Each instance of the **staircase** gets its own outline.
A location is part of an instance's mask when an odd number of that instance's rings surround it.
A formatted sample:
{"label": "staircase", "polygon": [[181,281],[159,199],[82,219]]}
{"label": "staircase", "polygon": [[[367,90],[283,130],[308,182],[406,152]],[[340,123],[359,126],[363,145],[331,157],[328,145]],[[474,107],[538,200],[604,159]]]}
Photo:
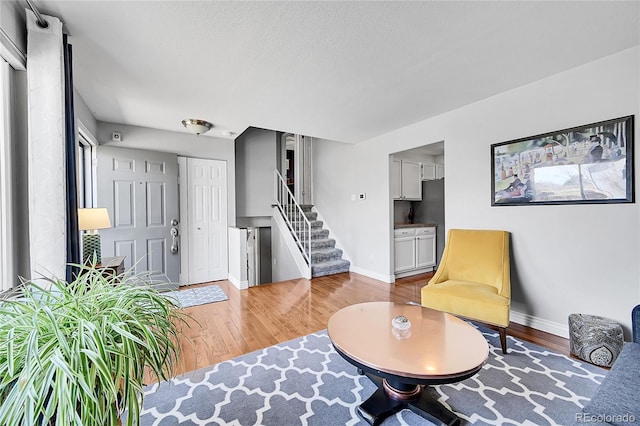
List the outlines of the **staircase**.
{"label": "staircase", "polygon": [[272,207],[276,207],[279,213],[278,217],[283,219],[283,229],[286,225],[301,253],[300,263],[296,262],[305,277],[317,277],[335,274],[349,271],[350,262],[342,259],[343,251],[335,247],[335,240],[329,237],[329,230],[323,228],[323,222],[317,219],[317,213],[312,211],[313,205],[299,205],[278,170],[274,170],[275,203]]}
{"label": "staircase", "polygon": [[[302,210],[311,224],[311,264],[311,277],[317,277],[335,274],[349,271],[350,261],[342,259],[343,250],[335,248],[335,240],[329,237],[329,230],[323,228],[323,222],[317,219],[317,213],[312,211],[313,205],[301,205]],[[304,245],[306,250],[307,244],[305,240]]]}

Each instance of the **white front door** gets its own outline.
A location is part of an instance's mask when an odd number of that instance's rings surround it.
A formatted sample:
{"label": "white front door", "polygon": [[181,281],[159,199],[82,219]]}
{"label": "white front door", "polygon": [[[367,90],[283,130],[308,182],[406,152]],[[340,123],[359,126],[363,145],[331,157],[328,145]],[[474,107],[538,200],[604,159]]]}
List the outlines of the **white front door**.
{"label": "white front door", "polygon": [[108,208],[113,228],[101,230],[102,256],[126,256],[125,263],[126,270],[133,267],[136,271],[151,271],[154,280],[178,284],[180,263],[179,245],[175,244],[171,234],[172,222],[177,223],[179,218],[178,187],[178,167],[176,154],[115,147],[99,146],[97,150],[97,206]]}
{"label": "white front door", "polygon": [[225,161],[187,158],[186,163],[187,182],[185,224],[188,232],[187,263],[187,271],[183,275],[182,284],[191,284],[224,279],[228,278],[228,262],[227,249],[228,245],[227,228],[227,175]]}

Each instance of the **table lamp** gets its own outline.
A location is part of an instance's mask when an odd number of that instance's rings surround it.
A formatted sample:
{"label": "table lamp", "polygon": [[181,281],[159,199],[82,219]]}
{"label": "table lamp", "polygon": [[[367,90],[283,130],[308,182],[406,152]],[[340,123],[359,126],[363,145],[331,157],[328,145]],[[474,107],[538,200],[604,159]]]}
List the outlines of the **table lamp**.
{"label": "table lamp", "polygon": [[78,220],[79,230],[88,231],[83,236],[83,263],[93,262],[94,257],[97,264],[101,263],[101,257],[100,236],[97,232],[98,229],[102,229],[111,228],[111,222],[106,208],[80,208],[78,211]]}

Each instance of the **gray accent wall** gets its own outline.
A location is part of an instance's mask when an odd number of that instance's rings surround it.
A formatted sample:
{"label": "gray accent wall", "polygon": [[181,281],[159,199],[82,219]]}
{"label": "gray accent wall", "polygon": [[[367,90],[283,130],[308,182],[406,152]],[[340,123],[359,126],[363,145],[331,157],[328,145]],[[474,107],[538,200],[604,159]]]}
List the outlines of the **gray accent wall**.
{"label": "gray accent wall", "polygon": [[[269,130],[254,128],[249,128],[238,137],[235,144],[236,180],[236,214],[239,226],[270,226],[270,220],[272,213],[271,205],[274,200],[274,170],[278,166],[279,144],[279,138],[277,132]],[[264,224],[259,221],[264,219]]]}
{"label": "gray accent wall", "polygon": [[249,128],[236,139],[235,157],[236,163],[236,211],[237,215],[236,222],[237,227],[261,227],[261,237],[269,235],[268,242],[261,239],[261,283],[272,281],[276,282],[300,277],[300,273],[287,247],[283,236],[273,219],[274,185],[274,169],[281,169],[282,160],[281,139],[281,132],[255,128]]}

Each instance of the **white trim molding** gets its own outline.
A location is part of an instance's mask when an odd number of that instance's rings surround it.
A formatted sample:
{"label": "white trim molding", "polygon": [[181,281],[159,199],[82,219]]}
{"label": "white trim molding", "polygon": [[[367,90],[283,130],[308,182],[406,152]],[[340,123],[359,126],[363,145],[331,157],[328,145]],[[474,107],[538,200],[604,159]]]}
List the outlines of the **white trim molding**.
{"label": "white trim molding", "polygon": [[187,166],[187,157],[181,156],[177,156],[178,166],[179,210],[179,224],[180,260],[180,265],[179,284],[182,286],[189,284],[189,249],[188,216],[187,211],[188,207],[187,190],[187,177],[188,173]]}
{"label": "white trim molding", "polygon": [[14,239],[13,233],[14,225],[12,210],[13,192],[11,138],[11,72],[9,63],[0,60],[0,178],[0,292],[12,288],[16,279],[15,272],[15,251],[12,243]]}
{"label": "white trim molding", "polygon": [[237,289],[242,290],[244,290],[249,288],[248,280],[241,280],[237,278],[231,274],[230,273],[228,279]]}
{"label": "white trim molding", "polygon": [[350,272],[356,273],[376,280],[381,281],[388,284],[391,284],[395,282],[395,278],[393,275],[389,276],[384,275],[367,269],[357,267],[352,264],[350,267]]}
{"label": "white trim molding", "polygon": [[565,338],[569,338],[569,333],[568,324],[561,324],[527,314],[522,313],[511,310],[510,315],[512,322],[539,330]]}
{"label": "white trim molding", "polygon": [[7,61],[14,69],[22,71],[26,70],[26,56],[6,32],[0,27],[0,57]]}

